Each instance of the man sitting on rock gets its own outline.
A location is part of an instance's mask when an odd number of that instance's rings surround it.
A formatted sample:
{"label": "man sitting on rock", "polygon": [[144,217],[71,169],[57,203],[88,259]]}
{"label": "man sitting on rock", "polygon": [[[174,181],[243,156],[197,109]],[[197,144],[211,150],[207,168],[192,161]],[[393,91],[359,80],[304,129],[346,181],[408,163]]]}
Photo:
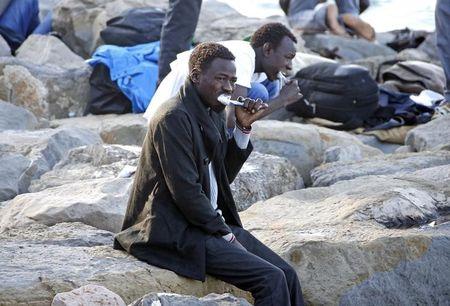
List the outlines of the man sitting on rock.
{"label": "man sitting on rock", "polygon": [[230,95],[235,90],[236,74],[235,57],[225,46],[215,43],[205,43],[197,46],[189,56],[189,75],[178,94],[161,105],[151,117],[148,133],[144,141],[139,164],[121,232],[116,235],[115,246],[150,264],[171,270],[183,276],[204,281],[206,273],[252,293],[256,305],[303,305],[301,289],[295,270],[280,257],[248,232],[243,229],[229,185],[234,179],[252,150],[249,140],[252,125],[267,109],[267,104],[247,98],[244,106],[235,108],[235,126],[232,136],[227,136],[223,111],[226,107],[217,100],[221,94]]}
{"label": "man sitting on rock", "polygon": [[[283,83],[280,71],[288,71],[292,69],[292,60],[296,54],[295,44],[297,40],[290,30],[280,23],[270,23],[262,26],[253,34],[250,42],[233,40],[218,42],[228,48],[236,58],[237,77],[236,86],[231,98],[235,99],[240,96],[261,100],[268,103],[271,108],[276,109],[298,100],[299,89],[296,83],[287,81]],[[171,63],[171,71],[163,80],[154,95],[144,115],[147,119],[159,106],[170,98],[177,94],[188,74],[188,61],[191,51],[187,51],[177,55],[177,60]],[[227,118],[228,127],[234,127],[233,110],[230,106]],[[282,82],[285,87],[281,88]]]}
{"label": "man sitting on rock", "polygon": [[[361,9],[359,0],[336,0],[336,4],[325,0],[281,0],[280,4],[287,16],[290,24],[294,29],[302,31],[305,33],[312,33],[323,32],[328,30],[333,34],[346,37],[350,37],[348,30],[360,37],[370,41],[375,40],[375,31],[368,23],[362,20],[359,16]],[[365,3],[364,10],[368,4]]]}

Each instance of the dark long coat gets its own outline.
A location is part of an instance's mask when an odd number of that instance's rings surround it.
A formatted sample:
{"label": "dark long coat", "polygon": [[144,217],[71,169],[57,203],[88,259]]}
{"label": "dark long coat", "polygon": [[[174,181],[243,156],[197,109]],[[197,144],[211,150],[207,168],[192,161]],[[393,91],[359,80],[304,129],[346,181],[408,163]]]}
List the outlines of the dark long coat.
{"label": "dark long coat", "polygon": [[[116,235],[114,247],[125,250],[139,259],[154,265],[171,270],[181,275],[199,280],[205,280],[205,241],[208,235],[224,235],[231,232],[228,224],[242,227],[229,185],[236,176],[252,149],[251,142],[245,150],[239,149],[233,138],[227,141],[224,115],[213,112],[208,113],[207,107],[201,100],[191,82],[187,81],[178,95],[165,103],[151,120],[148,132],[144,141],[140,159],[121,232]],[[218,184],[218,208],[222,210],[226,223],[210,204],[210,185],[208,164],[211,159]]]}

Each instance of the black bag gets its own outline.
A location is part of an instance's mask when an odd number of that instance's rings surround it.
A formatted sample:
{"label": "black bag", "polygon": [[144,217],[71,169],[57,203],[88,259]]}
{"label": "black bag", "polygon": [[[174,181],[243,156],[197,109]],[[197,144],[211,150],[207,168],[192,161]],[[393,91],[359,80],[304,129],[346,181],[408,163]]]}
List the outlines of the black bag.
{"label": "black bag", "polygon": [[105,64],[98,63],[94,68],[90,77],[89,84],[90,82],[90,95],[89,100],[84,112],[84,115],[91,114],[101,115],[102,114],[117,114],[132,113],[132,108],[131,101],[125,96],[115,82],[111,81],[109,68]]}
{"label": "black bag", "polygon": [[303,96],[299,101],[288,106],[287,110],[295,112],[299,116],[308,118],[317,117],[337,122],[343,123],[343,125],[333,128],[344,130],[353,129],[362,126],[364,121],[372,115],[377,109],[379,95],[377,83],[371,77],[368,70],[360,66],[354,65],[343,65],[335,63],[322,62],[307,67],[299,71],[295,76],[298,81],[299,86]]}
{"label": "black bag", "polygon": [[107,27],[99,33],[105,44],[110,44],[120,46],[133,46],[139,44],[147,43],[160,40],[161,28],[166,14],[164,10],[156,8],[133,8],[122,13],[122,14],[107,21]]}

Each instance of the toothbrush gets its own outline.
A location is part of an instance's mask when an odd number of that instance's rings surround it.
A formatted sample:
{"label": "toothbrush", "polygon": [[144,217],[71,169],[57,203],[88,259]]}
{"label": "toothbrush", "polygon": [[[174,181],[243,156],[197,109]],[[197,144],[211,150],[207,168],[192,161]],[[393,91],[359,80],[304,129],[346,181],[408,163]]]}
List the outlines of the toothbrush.
{"label": "toothbrush", "polygon": [[231,96],[223,94],[217,98],[218,101],[224,105],[228,106],[229,105],[239,106],[243,107],[244,106],[244,102],[242,102],[234,100],[231,99]]}

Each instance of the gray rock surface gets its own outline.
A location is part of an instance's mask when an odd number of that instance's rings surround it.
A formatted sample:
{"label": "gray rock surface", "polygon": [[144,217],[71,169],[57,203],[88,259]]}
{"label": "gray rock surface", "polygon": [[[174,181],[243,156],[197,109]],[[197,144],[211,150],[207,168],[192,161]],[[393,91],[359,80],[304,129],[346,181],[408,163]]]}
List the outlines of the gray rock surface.
{"label": "gray rock surface", "polygon": [[151,293],[137,300],[130,304],[130,306],[143,306],[154,305],[177,306],[185,305],[194,306],[251,306],[251,304],[246,300],[242,298],[237,298],[230,294],[225,294],[219,295],[213,293],[201,298],[190,296],[168,293]]}
{"label": "gray rock surface", "polygon": [[328,186],[343,180],[350,180],[360,176],[379,175],[410,173],[421,169],[444,165],[450,165],[450,152],[446,151],[439,151],[437,152],[407,153],[387,155],[374,157],[358,161],[341,162],[337,162],[320,165],[311,172],[314,186]]}
{"label": "gray rock surface", "polygon": [[446,116],[441,116],[425,124],[419,126],[409,131],[407,135],[405,140],[405,144],[410,146],[414,151],[421,151],[432,150],[450,144],[450,115],[444,115]]}
{"label": "gray rock surface", "polygon": [[388,47],[370,42],[363,39],[356,39],[340,37],[335,35],[319,34],[313,35],[302,35],[305,42],[305,47],[320,53],[321,50],[332,50],[337,48],[336,53],[342,60],[355,60],[375,56],[387,56],[396,55],[395,51]]}
{"label": "gray rock surface", "polygon": [[4,162],[0,163],[0,176],[5,175],[1,181],[0,186],[1,193],[0,201],[4,201],[14,197],[17,194],[27,192],[31,180],[38,178],[44,173],[52,169],[55,164],[72,148],[84,145],[101,143],[99,136],[87,130],[76,128],[71,129],[41,130],[24,132],[11,130],[0,132],[0,157]]}
{"label": "gray rock surface", "polygon": [[9,46],[3,37],[0,36],[0,56],[11,56],[11,50]]}
{"label": "gray rock surface", "polygon": [[289,159],[301,175],[306,185],[311,185],[310,171],[314,168],[322,163],[325,151],[329,148],[335,146],[339,146],[346,147],[351,145],[355,145],[359,147],[363,157],[368,157],[383,154],[380,150],[371,147],[364,144],[355,137],[345,132],[337,131],[312,125],[289,122],[285,122],[269,120],[255,122],[252,134],[252,141],[255,151],[267,154],[277,155]]}
{"label": "gray rock surface", "polygon": [[130,303],[142,297],[150,292],[170,292],[198,296],[204,296],[211,292],[223,293],[229,292],[238,297],[251,298],[248,294],[211,277],[207,277],[205,283],[181,277],[172,272],[154,267],[138,260],[124,252],[111,249],[112,233],[100,230],[78,223],[65,223],[46,228],[41,225],[0,233],[0,265],[2,269],[0,276],[0,300],[5,305],[50,305],[54,297],[57,293],[70,291],[85,285],[92,284],[103,286],[118,294],[126,303]]}
{"label": "gray rock surface", "polygon": [[[404,305],[419,304],[436,305],[447,302],[450,291],[450,277],[447,267],[450,263],[450,225],[437,222],[441,216],[448,216],[450,205],[450,165],[421,170],[399,176],[371,176],[340,182],[329,187],[311,188],[289,192],[254,205],[241,214],[242,221],[251,232],[293,265],[299,276],[307,304],[318,305]],[[426,225],[433,221],[434,227]]]}
{"label": "gray rock surface", "polygon": [[0,100],[0,131],[7,130],[33,130],[39,126],[39,124],[35,116],[28,110],[10,103],[6,102]]}
{"label": "gray rock surface", "polygon": [[380,141],[377,137],[373,135],[357,134],[356,137],[365,144],[371,146],[380,150],[384,153],[387,154],[394,153],[400,146],[399,144],[395,144],[382,141]]}
{"label": "gray rock surface", "polygon": [[87,305],[97,305],[122,306],[126,306],[126,305],[122,298],[113,292],[102,286],[89,284],[73,290],[69,292],[64,292],[56,294],[52,302],[51,306],[64,306]]}
{"label": "gray rock surface", "polygon": [[231,185],[231,189],[233,193],[234,199],[239,211],[246,209],[258,201],[262,201],[291,190],[300,189],[304,187],[303,179],[299,174],[296,169],[288,159],[272,155],[258,153],[253,151],[246,163],[244,164],[235,180]]}
{"label": "gray rock surface", "polygon": [[352,145],[347,147],[335,146],[331,147],[326,150],[324,154],[324,163],[336,162],[339,161],[343,162],[350,161],[358,161],[362,159],[362,154],[361,150],[358,146],[354,145]]}
{"label": "gray rock surface", "polygon": [[105,143],[113,144],[134,145],[141,146],[147,131],[148,125],[147,120],[142,117],[142,114],[128,114],[120,115],[111,114],[107,115],[90,115],[85,117],[81,117],[66,119],[55,120],[51,122],[51,127],[71,127],[82,126],[99,134]]}
{"label": "gray rock surface", "polygon": [[434,62],[439,63],[440,63],[440,57],[439,59],[436,43],[436,34],[435,32],[428,35],[428,36],[425,40],[417,49],[427,54]]}
{"label": "gray rock surface", "polygon": [[128,198],[132,183],[132,179],[128,178],[119,178],[115,179],[107,178],[86,180],[43,190],[39,192],[22,194],[9,201],[2,209],[2,215],[0,218],[0,231],[4,231],[11,228],[23,227],[36,222],[50,226],[58,223],[67,222],[79,222],[109,231],[116,232],[120,230],[125,213]]}
{"label": "gray rock surface", "polygon": [[103,178],[126,177],[123,173],[124,169],[130,169],[137,166],[140,151],[140,147],[98,144],[88,146],[78,147],[71,150],[68,153],[52,170],[44,174],[38,179],[32,181],[28,191],[33,192],[37,192],[49,188],[77,182],[89,179]]}
{"label": "gray rock surface", "polygon": [[25,107],[32,112],[38,117],[43,117],[48,119],[61,118],[65,118],[73,116],[81,116],[87,103],[89,91],[89,78],[92,70],[87,66],[81,69],[71,69],[69,70],[47,65],[36,65],[14,57],[0,57],[0,99],[10,102],[16,105]]}
{"label": "gray rock surface", "polygon": [[155,7],[166,8],[168,0],[129,0],[125,1],[121,0],[62,0],[53,10],[53,21],[52,25],[54,30],[61,34],[62,39],[67,46],[75,53],[84,58],[88,58],[101,43],[100,31],[106,27],[107,20],[116,16],[127,9],[152,6]]}
{"label": "gray rock surface", "polygon": [[[16,58],[18,58],[36,65],[47,65],[51,67],[54,66],[65,69],[88,69],[87,65],[81,57],[73,53],[64,43],[54,36],[50,35],[30,35],[23,43],[16,52]],[[35,51],[39,49],[39,53]]]}

